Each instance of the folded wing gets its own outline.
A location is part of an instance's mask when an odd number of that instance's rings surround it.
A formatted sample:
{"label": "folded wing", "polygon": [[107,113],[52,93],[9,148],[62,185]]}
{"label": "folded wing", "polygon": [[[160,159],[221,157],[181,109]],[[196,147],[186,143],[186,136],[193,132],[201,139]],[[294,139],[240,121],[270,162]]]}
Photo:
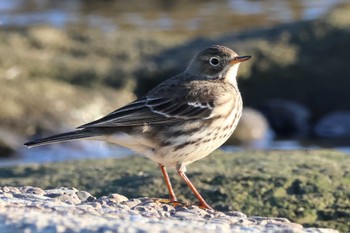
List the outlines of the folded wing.
{"label": "folded wing", "polygon": [[182,97],[182,96],[169,98],[163,97],[149,97],[145,96],[109,114],[102,118],[87,124],[83,125],[77,128],[102,127],[138,126],[142,126],[146,124],[153,125],[175,122],[194,119],[207,119],[211,117],[213,107],[211,103],[207,102],[202,103],[194,101],[189,101]]}

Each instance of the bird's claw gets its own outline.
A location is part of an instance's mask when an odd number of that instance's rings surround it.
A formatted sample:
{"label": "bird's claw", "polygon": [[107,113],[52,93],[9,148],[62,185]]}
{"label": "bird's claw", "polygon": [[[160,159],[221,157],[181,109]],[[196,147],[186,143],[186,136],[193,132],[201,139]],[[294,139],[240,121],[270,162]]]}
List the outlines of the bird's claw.
{"label": "bird's claw", "polygon": [[[181,206],[183,206],[188,207],[192,205],[192,204],[181,202],[176,200],[164,199],[155,198],[153,199],[156,203],[163,204],[167,204],[171,205],[176,208],[176,207]],[[198,203],[194,205],[196,205],[200,208],[206,210],[214,210],[213,208],[206,203]]]}
{"label": "bird's claw", "polygon": [[181,202],[176,200],[164,199],[155,199],[153,200],[157,203],[164,204],[168,204],[173,206],[174,207],[181,206],[179,205],[185,206],[189,206],[189,204]]}

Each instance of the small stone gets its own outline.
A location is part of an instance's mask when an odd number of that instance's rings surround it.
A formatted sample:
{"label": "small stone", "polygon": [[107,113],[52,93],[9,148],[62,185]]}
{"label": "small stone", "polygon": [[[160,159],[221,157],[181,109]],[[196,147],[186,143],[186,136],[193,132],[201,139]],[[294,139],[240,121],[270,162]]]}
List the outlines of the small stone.
{"label": "small stone", "polygon": [[91,201],[97,198],[94,197],[89,193],[85,191],[78,191],[76,194],[81,201],[83,202],[87,201]]}
{"label": "small stone", "polygon": [[128,198],[122,195],[118,194],[110,194],[108,197],[110,201],[114,203],[119,204],[122,202],[124,202],[128,201]]}
{"label": "small stone", "polygon": [[30,187],[24,192],[26,193],[33,194],[41,196],[45,195],[46,192],[42,189],[37,187]]}
{"label": "small stone", "polygon": [[162,211],[163,212],[159,212],[159,215],[162,217],[170,217],[171,215],[171,213],[170,212],[166,212]]}
{"label": "small stone", "polygon": [[142,205],[146,205],[151,203],[155,203],[153,202],[155,201],[149,198],[139,198],[139,200],[141,200]]}
{"label": "small stone", "polygon": [[77,196],[76,195],[72,196],[68,194],[52,193],[48,194],[45,195],[45,196],[58,200],[67,204],[77,204],[81,203],[81,202]]}
{"label": "small stone", "polygon": [[219,211],[215,211],[215,212],[209,214],[211,214],[215,217],[224,217],[228,216],[224,213]]}
{"label": "small stone", "polygon": [[194,217],[194,216],[198,216],[193,212],[185,211],[176,211],[174,215],[172,216],[179,218],[183,220],[186,219],[190,219]]}
{"label": "small stone", "polygon": [[52,198],[57,198],[63,195],[60,193],[49,193],[44,196],[46,196]]}
{"label": "small stone", "polygon": [[12,198],[13,196],[13,194],[6,192],[2,194],[3,197]]}
{"label": "small stone", "polygon": [[90,205],[94,208],[98,210],[102,209],[102,205],[98,202],[89,202],[84,204],[89,205]]}
{"label": "small stone", "polygon": [[161,206],[163,211],[170,212],[176,209],[172,206],[167,204],[164,204]]}
{"label": "small stone", "polygon": [[282,222],[274,219],[272,218],[270,219],[264,220],[258,223],[258,225],[275,226],[289,227],[302,229],[303,227],[303,226],[297,223],[286,222]]}
{"label": "small stone", "polygon": [[215,218],[211,219],[208,221],[209,223],[222,224],[229,224],[233,222],[228,218],[222,217],[218,217],[220,218]]}
{"label": "small stone", "polygon": [[290,221],[286,218],[272,218],[276,221],[277,221],[285,223],[290,223]]}
{"label": "small stone", "polygon": [[188,207],[188,209],[189,211],[197,214],[201,216],[204,216],[208,214],[207,210],[201,209],[200,207],[196,206],[192,206]]}
{"label": "small stone", "polygon": [[124,204],[128,206],[130,208],[132,208],[136,206],[141,203],[141,200],[137,199],[131,199],[123,203]]}
{"label": "small stone", "polygon": [[103,230],[103,233],[113,233],[114,231],[107,229],[108,230]]}
{"label": "small stone", "polygon": [[159,213],[151,211],[152,212],[148,211],[144,211],[146,212],[142,212],[141,215],[148,218],[158,218],[160,217]]}
{"label": "small stone", "polygon": [[243,218],[239,218],[241,219],[238,219],[237,223],[241,225],[248,225],[257,224],[257,221],[253,219]]}
{"label": "small stone", "polygon": [[179,205],[175,207],[175,210],[178,211],[186,211],[189,209],[187,207],[180,205]]}
{"label": "small stone", "polygon": [[147,203],[142,203],[142,205],[148,208],[148,209],[154,211],[152,210],[157,211],[163,211],[161,204],[153,202],[149,202]]}
{"label": "small stone", "polygon": [[136,206],[131,209],[134,210],[141,212],[144,212],[148,210],[148,208],[144,206],[140,205],[138,206]]}
{"label": "small stone", "polygon": [[118,204],[116,207],[122,210],[130,210],[130,207],[126,205],[122,204]]}
{"label": "small stone", "polygon": [[246,218],[248,217],[244,214],[238,211],[228,211],[224,213],[228,216],[239,218]]}
{"label": "small stone", "polygon": [[72,195],[76,195],[76,193],[80,190],[78,190],[75,188],[60,187],[60,188],[51,189],[47,190],[45,190],[47,194],[56,193],[67,195],[74,196]]}
{"label": "small stone", "polygon": [[53,199],[60,200],[58,201],[63,202],[67,204],[74,204],[74,205],[82,203],[81,202],[81,201],[77,195],[76,193],[80,192],[76,189],[74,188],[70,188],[62,187],[60,188],[45,190],[46,192],[47,193],[43,196],[49,197]]}
{"label": "small stone", "polygon": [[261,220],[260,222],[259,220],[257,224],[260,225],[266,225],[270,223],[270,220]]}

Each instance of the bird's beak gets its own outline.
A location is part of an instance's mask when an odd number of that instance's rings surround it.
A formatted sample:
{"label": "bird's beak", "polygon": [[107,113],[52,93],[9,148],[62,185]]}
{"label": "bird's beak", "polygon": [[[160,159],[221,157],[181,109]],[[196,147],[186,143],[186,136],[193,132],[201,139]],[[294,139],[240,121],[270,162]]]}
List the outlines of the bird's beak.
{"label": "bird's beak", "polygon": [[239,56],[235,57],[229,62],[231,65],[243,62],[248,60],[252,58],[252,56],[248,55],[246,56]]}

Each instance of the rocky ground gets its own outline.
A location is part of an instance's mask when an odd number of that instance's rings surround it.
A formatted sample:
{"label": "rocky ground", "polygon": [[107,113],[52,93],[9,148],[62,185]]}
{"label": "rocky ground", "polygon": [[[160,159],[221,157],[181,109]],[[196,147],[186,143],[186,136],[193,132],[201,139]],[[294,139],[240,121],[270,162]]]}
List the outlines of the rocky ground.
{"label": "rocky ground", "polygon": [[[350,156],[336,151],[328,150],[315,150],[311,151],[248,151],[233,153],[216,152],[204,159],[188,166],[188,176],[208,203],[215,209],[224,213],[231,211],[240,211],[249,216],[282,217],[306,227],[331,228],[347,233],[350,229],[350,184],[349,180],[350,168]],[[131,198],[147,197],[168,198],[167,192],[162,175],[157,165],[147,159],[140,157],[131,157],[122,159],[110,159],[71,161],[41,165],[37,164],[0,168],[0,186],[33,186],[45,189],[54,189],[58,187],[75,187],[80,190],[85,190],[96,197],[107,196],[112,193],[118,193]],[[188,188],[173,170],[169,168],[169,172],[175,191],[179,200],[188,203],[196,203],[196,199]],[[72,202],[78,204],[80,199],[75,197]]]}
{"label": "rocky ground", "polygon": [[201,209],[194,205],[186,206],[180,204],[175,207],[173,205],[161,203],[160,200],[145,197],[130,199],[118,194],[113,194],[97,198],[85,191],[81,191],[74,188],[59,188],[44,190],[40,188],[28,186],[20,187],[6,187],[0,187],[0,231],[4,233],[22,231],[27,233],[32,232],[118,232],[225,232],[230,231],[256,233],[260,232],[311,233],[337,233],[337,230],[316,228],[303,228],[300,224],[292,223],[284,218],[262,217],[255,216],[249,217],[239,211],[228,211],[224,212]]}

